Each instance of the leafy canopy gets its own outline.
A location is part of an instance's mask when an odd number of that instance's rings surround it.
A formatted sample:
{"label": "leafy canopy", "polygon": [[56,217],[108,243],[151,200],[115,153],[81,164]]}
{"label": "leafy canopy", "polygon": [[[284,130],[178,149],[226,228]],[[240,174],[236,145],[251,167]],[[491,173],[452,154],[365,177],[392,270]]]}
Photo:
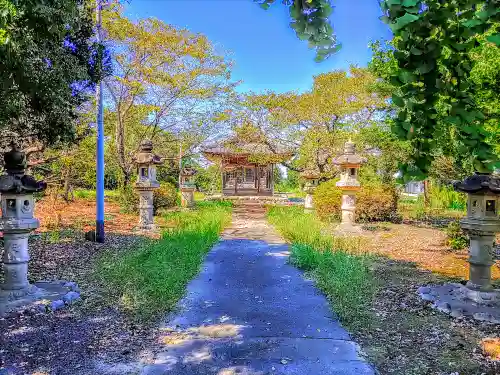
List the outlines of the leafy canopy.
{"label": "leafy canopy", "polygon": [[[321,62],[337,52],[341,48],[341,44],[338,43],[331,24],[329,18],[333,11],[332,7],[329,0],[283,0],[282,3],[289,7],[290,16],[293,21],[289,24],[295,31],[299,40],[305,40],[309,42],[309,48],[316,48],[316,62]],[[253,0],[258,3],[262,8],[267,10],[276,0]]]}
{"label": "leafy canopy", "polygon": [[178,152],[180,142],[184,153],[190,152],[203,141],[214,133],[214,128],[227,107],[227,102],[233,93],[235,83],[231,82],[231,61],[218,51],[206,36],[175,27],[155,18],[150,18],[133,21],[124,16],[120,5],[115,4],[103,13],[103,26],[113,54],[114,74],[105,79],[106,94],[109,99],[108,129],[114,140],[113,150],[118,165],[123,172],[124,184],[127,184],[134,167],[131,157],[142,139],[149,138],[156,144],[155,152],[165,155]]}
{"label": "leafy canopy", "polygon": [[93,17],[92,9],[86,6],[87,2],[83,0],[46,0],[42,2],[35,0],[0,0],[0,81],[3,88],[0,92],[0,130],[8,137],[23,137],[30,136],[48,144],[70,140],[75,137],[74,121],[77,117],[77,107],[86,101],[94,85],[110,69],[108,64],[104,73],[97,62],[105,55],[103,47],[91,41],[93,34]]}
{"label": "leafy canopy", "polygon": [[[444,134],[454,132],[461,155],[473,157],[475,170],[482,172],[491,171],[498,163],[498,159],[489,142],[491,135],[484,123],[487,119],[484,111],[479,107],[477,95],[479,88],[471,75],[474,64],[471,51],[483,43],[489,42],[500,46],[500,31],[497,23],[500,19],[500,1],[452,0],[445,2],[434,0],[386,0],[381,4],[385,14],[384,19],[390,26],[394,33],[394,56],[396,67],[390,76],[390,83],[396,87],[391,100],[398,108],[393,130],[400,137],[410,140],[414,149],[414,163],[401,166],[407,177],[423,178],[428,174],[434,155],[434,151],[439,148]],[[494,30],[484,41],[479,38],[490,29]]]}

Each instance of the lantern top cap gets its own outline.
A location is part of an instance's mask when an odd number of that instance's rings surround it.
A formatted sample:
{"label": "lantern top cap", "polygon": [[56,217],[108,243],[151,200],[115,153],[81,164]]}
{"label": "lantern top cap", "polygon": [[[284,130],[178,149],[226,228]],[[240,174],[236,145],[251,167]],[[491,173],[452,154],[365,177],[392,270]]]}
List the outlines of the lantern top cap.
{"label": "lantern top cap", "polygon": [[317,170],[308,168],[302,171],[300,174],[301,177],[308,180],[318,179],[320,178],[320,174]]}
{"label": "lantern top cap", "polygon": [[333,163],[336,165],[351,164],[364,164],[367,160],[366,158],[356,154],[356,148],[355,143],[350,140],[344,144],[344,153],[341,155],[333,159]]}
{"label": "lantern top cap", "polygon": [[4,159],[4,168],[8,174],[24,174],[26,166],[26,158],[25,153],[19,150],[15,142],[11,142],[10,147],[11,145],[11,151],[5,152],[3,157]]}
{"label": "lantern top cap", "polygon": [[146,139],[142,141],[141,140],[140,147],[140,151],[143,152],[152,152],[153,148],[153,144],[151,140]]}
{"label": "lantern top cap", "polygon": [[163,158],[157,155],[153,154],[152,149],[153,151],[153,142],[150,140],[143,140],[140,144],[138,154],[134,158],[135,164],[156,164],[158,165],[163,164],[164,160]]}
{"label": "lantern top cap", "polygon": [[496,195],[500,195],[500,177],[498,176],[487,173],[482,173],[476,172],[475,174],[466,178],[462,181],[455,182],[453,185],[455,190],[466,193],[480,193],[478,194],[491,193]]}
{"label": "lantern top cap", "polygon": [[4,166],[6,173],[0,177],[0,193],[17,193],[21,194],[26,193],[30,193],[42,191],[48,186],[44,181],[37,181],[31,176],[25,174],[26,162],[26,157],[25,153],[19,150],[14,142],[12,142],[10,151],[4,153]]}
{"label": "lantern top cap", "polygon": [[196,174],[197,172],[190,164],[186,164],[181,170],[181,175],[184,176],[192,176]]}

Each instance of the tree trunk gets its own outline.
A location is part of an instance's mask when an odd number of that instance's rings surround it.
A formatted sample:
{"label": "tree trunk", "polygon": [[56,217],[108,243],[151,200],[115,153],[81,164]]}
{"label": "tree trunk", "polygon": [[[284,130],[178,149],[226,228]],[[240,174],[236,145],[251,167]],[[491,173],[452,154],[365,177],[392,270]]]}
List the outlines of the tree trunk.
{"label": "tree trunk", "polygon": [[428,208],[430,202],[429,201],[429,191],[428,193],[429,187],[429,183],[427,179],[423,181],[423,190],[424,200],[424,207]]}
{"label": "tree trunk", "polygon": [[68,166],[64,173],[64,178],[63,195],[63,199],[68,202],[70,199],[69,195],[71,188],[71,166]]}
{"label": "tree trunk", "polygon": [[118,163],[122,172],[123,176],[123,187],[127,187],[130,182],[130,175],[131,175],[125,154],[125,130],[123,120],[120,113],[118,115],[118,120],[116,124],[115,133],[116,131],[115,138],[115,147],[116,147]]}
{"label": "tree trunk", "polygon": [[127,167],[126,169],[122,168],[123,178],[123,180],[122,187],[125,188],[129,186],[131,178],[131,173],[129,169]]}

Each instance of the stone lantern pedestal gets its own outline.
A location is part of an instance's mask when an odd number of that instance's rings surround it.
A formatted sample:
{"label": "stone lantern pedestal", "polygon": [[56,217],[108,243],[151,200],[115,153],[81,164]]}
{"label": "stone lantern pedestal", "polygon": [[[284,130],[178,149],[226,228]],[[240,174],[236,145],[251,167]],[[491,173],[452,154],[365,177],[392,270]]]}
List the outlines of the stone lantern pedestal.
{"label": "stone lantern pedestal", "polygon": [[[46,183],[38,182],[32,177],[24,173],[26,163],[25,154],[19,151],[13,143],[11,151],[4,154],[4,166],[7,174],[0,176],[0,185],[2,216],[0,220],[0,229],[3,233],[4,247],[2,260],[3,266],[4,279],[0,287],[0,317],[23,308],[35,308],[39,310],[45,309],[48,303],[55,304],[60,307],[73,300],[79,298],[76,284],[63,281],[48,281],[31,284],[28,279],[28,265],[30,258],[28,248],[28,240],[31,232],[39,227],[39,220],[33,217],[34,211],[34,202],[33,193],[43,191],[46,187]],[[34,304],[41,300],[46,300],[45,304]]]}
{"label": "stone lantern pedestal", "polygon": [[161,186],[156,179],[156,166],[163,164],[163,158],[152,153],[153,145],[150,140],[145,140],[141,142],[139,153],[135,156],[134,161],[137,165],[138,171],[138,175],[135,187],[139,195],[139,222],[138,229],[148,231],[156,229],[155,228],[153,216],[154,212],[154,199],[153,192]]}
{"label": "stone lantern pedestal", "polygon": [[334,159],[332,162],[340,167],[340,179],[337,183],[336,186],[340,188],[342,192],[341,213],[341,223],[337,228],[337,233],[358,233],[362,232],[362,228],[356,225],[355,224],[356,191],[360,190],[360,185],[358,178],[359,169],[362,164],[366,162],[366,158],[360,156],[356,154],[355,144],[351,141],[345,142],[344,153],[340,156]]}
{"label": "stone lantern pedestal", "polygon": [[313,196],[314,192],[319,184],[319,180],[320,176],[319,172],[311,169],[306,169],[300,174],[301,178],[305,180],[304,192],[306,193],[304,204],[304,213],[314,213],[314,207]]}
{"label": "stone lantern pedestal", "polygon": [[194,193],[196,189],[194,181],[194,177],[197,171],[189,165],[187,165],[181,169],[180,174],[180,182],[181,202],[181,206],[185,208],[193,208],[195,203],[194,198]]}
{"label": "stone lantern pedestal", "polygon": [[483,320],[500,324],[500,290],[494,290],[491,283],[491,268],[494,263],[493,258],[493,253],[495,238],[495,233],[500,232],[499,206],[500,202],[500,177],[488,174],[477,173],[454,185],[455,189],[468,194],[467,209],[467,216],[460,221],[461,227],[470,236],[469,258],[469,279],[466,285],[458,284],[447,284],[439,286],[429,286],[420,288],[419,293],[423,299],[434,302],[434,307],[453,316],[460,316],[464,315],[471,316],[478,320]]}

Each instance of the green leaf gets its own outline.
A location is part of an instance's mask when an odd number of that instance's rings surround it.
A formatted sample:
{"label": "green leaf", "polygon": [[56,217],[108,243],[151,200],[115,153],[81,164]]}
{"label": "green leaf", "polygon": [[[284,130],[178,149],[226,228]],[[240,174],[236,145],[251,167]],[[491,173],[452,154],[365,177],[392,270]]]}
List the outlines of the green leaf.
{"label": "green leaf", "polygon": [[461,117],[455,116],[449,116],[445,118],[446,121],[453,124],[457,126],[459,126],[463,123],[462,122],[460,118]]}
{"label": "green leaf", "polygon": [[385,0],[385,4],[390,7],[396,5],[401,5],[402,1],[403,0]]}
{"label": "green leaf", "polygon": [[475,133],[475,129],[473,127],[466,125],[462,127],[461,126],[461,130],[466,133],[468,134],[472,134]]}
{"label": "green leaf", "polygon": [[483,21],[482,21],[478,19],[471,19],[462,23],[462,25],[468,28],[472,28],[483,24]]}
{"label": "green leaf", "polygon": [[409,83],[414,82],[416,77],[415,76],[413,73],[407,70],[402,70],[398,75],[399,80],[404,83]]}
{"label": "green leaf", "polygon": [[418,71],[422,74],[426,74],[433,70],[434,68],[434,64],[432,63],[424,63],[418,67]]}
{"label": "green leaf", "polygon": [[417,5],[419,2],[420,4],[420,0],[403,0],[403,1],[402,5],[406,7],[413,7]]}
{"label": "green leaf", "polygon": [[496,33],[498,34],[491,35],[486,38],[488,41],[495,44],[499,47],[500,47],[500,33]]}
{"label": "green leaf", "polygon": [[270,5],[270,4],[266,2],[264,3],[259,4],[261,8],[265,10],[269,9]]}
{"label": "green leaf", "polygon": [[392,101],[395,105],[399,107],[403,107],[405,106],[405,102],[404,102],[403,98],[400,97],[395,94],[393,94],[392,97]]}
{"label": "green leaf", "polygon": [[413,47],[410,49],[410,53],[414,55],[422,55],[423,51],[415,47]]}
{"label": "green leaf", "polygon": [[397,18],[395,23],[391,24],[390,26],[393,32],[395,32],[416,21],[419,19],[419,16],[413,14],[407,13],[404,16]]}

